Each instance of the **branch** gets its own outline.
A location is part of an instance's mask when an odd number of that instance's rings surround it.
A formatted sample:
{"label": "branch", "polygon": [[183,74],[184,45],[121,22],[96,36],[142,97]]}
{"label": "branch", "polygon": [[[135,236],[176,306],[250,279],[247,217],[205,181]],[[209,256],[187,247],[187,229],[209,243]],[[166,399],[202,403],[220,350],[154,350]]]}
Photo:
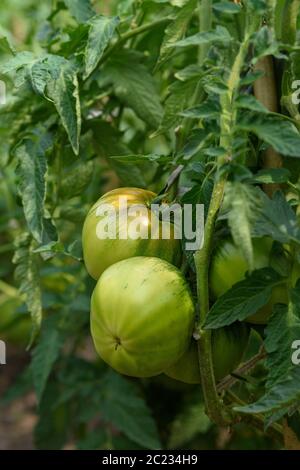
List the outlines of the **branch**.
{"label": "branch", "polygon": [[[226,408],[218,394],[214,374],[212,356],[211,331],[203,330],[202,328],[209,310],[209,269],[212,247],[214,230],[217,217],[223,198],[226,181],[226,177],[223,176],[215,182],[204,231],[204,240],[203,247],[194,254],[197,277],[197,292],[200,309],[200,322],[197,328],[198,338],[198,354],[202,388],[207,412],[208,416],[216,423],[220,425],[227,425],[234,420],[230,410]],[[236,111],[234,110],[233,101],[234,95],[239,86],[241,71],[248,51],[251,29],[251,25],[248,25],[244,40],[241,44],[230,74],[227,83],[228,90],[221,99],[221,106],[222,110],[220,119],[221,131],[220,146],[226,149],[226,156],[219,159],[218,163],[220,167],[227,159],[231,157],[232,149],[232,129],[236,120]]]}
{"label": "branch", "polygon": [[260,352],[254,356],[248,361],[243,364],[230,375],[224,378],[218,383],[217,388],[218,392],[221,392],[230,388],[236,384],[240,379],[233,375],[241,376],[249,374],[253,370],[257,363],[266,358],[267,354],[263,348],[261,348]]}

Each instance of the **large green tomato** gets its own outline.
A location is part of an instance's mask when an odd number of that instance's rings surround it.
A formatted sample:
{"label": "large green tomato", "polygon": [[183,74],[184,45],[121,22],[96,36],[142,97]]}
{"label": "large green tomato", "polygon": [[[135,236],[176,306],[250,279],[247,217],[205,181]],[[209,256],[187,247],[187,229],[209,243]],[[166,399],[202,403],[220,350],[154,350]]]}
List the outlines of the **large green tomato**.
{"label": "large green tomato", "polygon": [[[244,279],[247,271],[249,271],[249,266],[245,257],[241,249],[234,244],[231,240],[225,240],[218,248],[212,260],[210,272],[210,286],[213,297],[217,298],[221,296],[235,284]],[[286,286],[282,285],[274,288],[269,303],[253,315],[247,318],[246,321],[256,324],[266,324],[272,312],[273,306],[277,303],[286,303],[288,299]],[[272,246],[272,241],[269,237],[262,239],[253,239],[254,259],[254,269],[260,269],[268,266],[270,261],[270,254]]]}
{"label": "large green tomato", "polygon": [[[212,353],[215,376],[218,381],[235,370],[240,363],[248,343],[250,329],[247,325],[238,322],[230,326],[212,331]],[[179,360],[179,361],[166,370],[165,374],[174,379],[191,384],[196,384],[200,383],[200,375],[199,368],[198,353],[196,341],[192,339],[188,350]]]}
{"label": "large green tomato", "polygon": [[[97,280],[106,268],[121,260],[137,256],[159,257],[175,265],[179,265],[181,258],[181,241],[174,238],[174,227],[171,223],[157,219],[157,225],[151,223],[154,212],[149,208],[156,195],[153,192],[136,188],[120,188],[109,192],[100,198],[90,210],[86,218],[83,229],[83,254],[86,267],[90,275]],[[110,216],[104,211],[108,204],[115,209],[117,218],[116,226],[114,214]],[[127,223],[118,217],[125,214],[122,207],[125,201],[127,206],[125,213],[127,217]],[[136,233],[140,233],[143,237],[134,238],[131,231],[132,228],[136,228]],[[116,229],[116,236],[106,235],[110,229]],[[170,231],[170,237],[162,238],[163,230]],[[143,215],[140,215],[139,210],[143,210]]]}
{"label": "large green tomato", "polygon": [[194,304],[187,283],[179,270],[169,263],[158,258],[148,257],[136,257],[118,262],[107,269],[99,279],[92,296],[91,307],[91,330],[96,350],[102,359],[119,372],[126,375],[138,377],[149,377],[159,374],[179,359],[188,348],[194,322]]}

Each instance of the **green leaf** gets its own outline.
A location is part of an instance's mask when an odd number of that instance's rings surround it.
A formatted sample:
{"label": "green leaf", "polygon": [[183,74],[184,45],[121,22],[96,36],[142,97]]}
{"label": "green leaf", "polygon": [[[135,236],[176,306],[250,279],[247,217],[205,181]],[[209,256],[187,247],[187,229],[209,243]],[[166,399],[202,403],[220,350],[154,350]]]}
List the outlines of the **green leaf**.
{"label": "green leaf", "polygon": [[[288,425],[294,432],[299,440],[300,440],[300,410],[298,409],[299,410],[294,410],[294,412],[289,415],[288,415],[287,419]],[[297,404],[299,409],[299,401]]]}
{"label": "green leaf", "polygon": [[227,182],[226,187],[224,205],[228,213],[228,221],[235,244],[240,247],[248,263],[250,270],[253,270],[253,250],[251,234],[251,229],[257,217],[257,210],[261,203],[260,193],[252,186],[237,181],[235,182]]}
{"label": "green leaf", "polygon": [[26,367],[20,374],[19,373],[13,382],[5,392],[0,401],[0,405],[7,405],[12,402],[20,398],[29,393],[32,389],[32,372],[30,367]]}
{"label": "green leaf", "polygon": [[193,130],[188,138],[182,151],[183,155],[185,159],[189,159],[198,153],[200,150],[203,151],[210,137],[207,133],[206,129],[202,129],[196,128],[198,129],[193,129]]}
{"label": "green leaf", "polygon": [[85,70],[83,78],[87,79],[96,68],[102,56],[105,49],[111,40],[120,21],[118,17],[94,16],[89,22],[89,29],[88,38],[85,50]]}
{"label": "green leaf", "polygon": [[75,154],[78,155],[79,151],[79,143],[81,128],[81,112],[79,94],[79,88],[77,76],[75,68],[69,63],[67,62],[61,66],[58,77],[54,80],[49,81],[47,85],[47,95],[53,102],[60,117],[62,123],[66,131]]}
{"label": "green leaf", "polygon": [[172,45],[172,47],[181,47],[198,46],[203,44],[218,43],[226,43],[232,41],[232,37],[226,28],[222,26],[217,26],[214,31],[202,32],[196,34],[179,41]]}
{"label": "green leaf", "polygon": [[101,87],[109,84],[113,85],[114,92],[124,104],[131,108],[140,118],[152,128],[157,128],[161,120],[163,110],[161,104],[157,86],[151,74],[147,69],[140,61],[140,55],[132,51],[123,50],[122,53],[114,55],[101,71],[99,75],[98,82]]}
{"label": "green leaf", "polygon": [[68,172],[65,173],[63,180],[60,187],[60,195],[65,199],[69,199],[76,196],[81,194],[89,185],[91,181],[94,172],[95,166],[93,161],[81,161],[79,165],[77,165]]}
{"label": "green leaf", "polygon": [[196,119],[207,119],[216,118],[220,116],[221,109],[218,101],[211,99],[209,99],[199,105],[195,106],[180,113],[182,116],[191,118]]}
{"label": "green leaf", "polygon": [[241,6],[235,3],[234,3],[227,1],[221,1],[223,2],[215,3],[213,5],[213,9],[219,12],[227,14],[236,14],[241,12]]}
{"label": "green leaf", "polygon": [[77,448],[80,450],[88,450],[88,451],[106,448],[108,444],[108,439],[109,441],[106,431],[103,429],[93,429],[92,431],[87,434],[84,438],[77,442]]}
{"label": "green leaf", "polygon": [[283,194],[279,191],[274,194],[273,199],[271,199],[262,193],[263,203],[262,209],[256,221],[252,231],[253,237],[259,237],[268,236],[281,243],[288,243],[292,241],[300,244],[300,227],[295,213],[290,205],[286,200]]}
{"label": "green leaf", "polygon": [[92,6],[92,4],[91,0],[63,0],[66,6],[69,10],[71,14],[76,20],[79,23],[86,23],[89,19],[95,15],[95,12]]}
{"label": "green leaf", "polygon": [[159,135],[177,127],[177,125],[182,121],[182,117],[180,114],[188,105],[190,101],[191,96],[193,96],[197,82],[196,80],[189,80],[184,82],[178,81],[174,82],[169,88],[169,94],[165,102],[163,118],[157,131],[154,135]]}
{"label": "green leaf", "polygon": [[3,36],[0,36],[0,51],[1,51],[7,54],[11,54],[13,55],[15,54],[15,50],[14,48],[9,41],[7,37]]}
{"label": "green leaf", "polygon": [[[18,190],[21,198],[28,227],[34,238],[41,244],[47,233],[47,228],[45,220],[46,175],[47,169],[47,153],[52,149],[53,143],[52,136],[43,127],[34,129],[32,133],[23,139],[14,152],[18,161],[16,172],[18,179]],[[58,238],[54,233],[54,239]]]}
{"label": "green leaf", "polygon": [[[145,179],[141,168],[135,164],[124,162],[118,161],[114,161],[114,159],[110,159],[109,165],[115,172],[123,183],[129,186],[133,186],[141,188],[146,188],[147,184]],[[141,163],[139,161],[139,166]]]}
{"label": "green leaf", "polygon": [[[41,246],[35,249],[34,253],[46,254],[46,258],[51,256],[55,254],[61,254],[74,259],[77,261],[82,261],[83,257],[82,256],[82,248],[81,243],[77,240],[76,240],[67,247],[66,247],[60,242],[51,242]],[[74,217],[71,221],[74,223]]]}
{"label": "green leaf", "polygon": [[275,411],[300,400],[300,391],[299,387],[300,379],[300,365],[293,362],[293,355],[296,351],[294,344],[299,341],[300,335],[300,290],[299,286],[291,292],[291,300],[288,307],[281,306],[276,308],[265,330],[266,337],[265,342],[265,348],[268,354],[266,362],[266,366],[269,370],[266,384],[265,394],[255,403],[242,407],[237,407],[238,410],[245,413],[255,413]]}
{"label": "green leaf", "polygon": [[298,131],[292,123],[274,115],[269,115],[251,112],[247,112],[240,113],[237,120],[237,129],[242,131],[253,132],[261,139],[267,143],[280,153],[288,156],[300,158],[300,136]]}
{"label": "green leaf", "polygon": [[210,74],[212,75],[208,74],[203,77],[202,81],[204,88],[204,89],[208,94],[212,93],[214,94],[221,95],[227,92],[228,92],[228,87],[226,83],[223,79],[222,77],[216,75]]}
{"label": "green leaf", "polygon": [[34,434],[35,448],[43,450],[54,450],[61,449],[66,442],[68,435],[68,428],[70,424],[70,417],[66,406],[57,407],[56,404],[61,392],[60,384],[54,381],[47,384],[43,397],[39,406],[39,418],[34,430]]}
{"label": "green leaf", "polygon": [[274,32],[268,26],[264,26],[257,31],[257,32],[253,34],[252,38],[252,42],[254,46],[254,57],[251,62],[254,64],[262,57],[269,55],[273,55],[279,59],[286,59],[287,57],[281,53],[282,46],[276,40],[274,36]]}
{"label": "green leaf", "polygon": [[240,78],[240,86],[249,85],[253,84],[257,79],[265,75],[264,74],[262,71],[258,70],[253,72],[248,72],[245,76]]}
{"label": "green leaf", "polygon": [[289,170],[285,168],[268,168],[270,169],[265,169],[261,170],[253,176],[253,182],[261,184],[267,184],[278,183],[280,184],[288,182],[290,178],[291,174]]}
{"label": "green leaf", "polygon": [[79,86],[75,67],[71,62],[60,56],[51,54],[47,54],[37,58],[31,52],[23,52],[18,54],[6,63],[2,68],[3,73],[15,73],[18,84],[22,85],[27,81],[31,86],[34,92],[53,102],[61,119],[61,121],[66,131],[75,154],[79,153],[79,141],[81,126],[81,114],[79,96]]}
{"label": "green leaf", "polygon": [[133,441],[148,449],[159,449],[161,446],[155,423],[145,402],[141,397],[135,385],[119,375],[111,371],[107,375],[99,391],[102,398],[102,407],[101,412],[105,420],[117,427],[121,431]]}
{"label": "green leaf", "polygon": [[33,321],[33,332],[31,342],[34,340],[35,334],[39,331],[42,319],[42,301],[40,283],[39,266],[36,253],[34,255],[34,250],[35,246],[29,234],[27,233],[23,233],[16,239],[16,251],[13,259],[13,263],[16,264],[15,277],[19,285],[19,290],[22,295],[24,295],[25,301]]}
{"label": "green leaf", "polygon": [[34,63],[36,60],[36,58],[32,52],[25,51],[17,54],[12,58],[5,63],[6,64],[1,64],[1,73],[6,74],[14,72],[31,63]]}
{"label": "green leaf", "polygon": [[161,155],[149,154],[147,155],[129,155],[111,156],[110,158],[117,161],[124,163],[134,163],[139,164],[144,163],[148,161],[154,163],[162,164],[169,163],[172,161],[172,157],[168,155]]}
{"label": "green leaf", "polygon": [[263,113],[269,113],[268,109],[261,103],[252,95],[239,95],[237,99],[235,100],[235,104],[236,108],[249,109],[247,110]]}
{"label": "green leaf", "polygon": [[264,14],[263,13],[267,12],[269,6],[268,1],[269,0],[248,0],[247,3],[247,9],[249,9],[249,14],[254,13],[260,15]]}
{"label": "green leaf", "polygon": [[209,329],[214,329],[229,325],[238,320],[241,321],[254,314],[269,301],[272,292],[272,288],[280,283],[283,278],[271,268],[264,268],[254,271],[244,280],[236,284],[216,301],[210,310],[205,323],[205,327]]}
{"label": "green leaf", "polygon": [[203,70],[201,66],[196,64],[191,64],[175,73],[175,77],[179,80],[184,82],[192,79],[196,79],[202,77],[203,75]]}
{"label": "green leaf", "polygon": [[59,315],[54,315],[44,320],[42,327],[41,334],[37,345],[33,351],[32,361],[31,365],[34,385],[38,401],[38,403],[40,402],[44,392],[49,376],[56,361],[59,356],[60,351],[64,343],[64,335],[62,331],[58,329],[60,317]]}
{"label": "green leaf", "polygon": [[3,73],[15,73],[18,85],[21,86],[26,81],[29,83],[35,93],[45,97],[45,90],[48,80],[55,80],[59,74],[60,69],[65,63],[69,63],[63,57],[50,54],[46,54],[40,57],[36,57],[33,53],[25,51],[17,54],[2,67]]}
{"label": "green leaf", "polygon": [[201,403],[193,403],[188,405],[181,414],[176,417],[172,424],[168,444],[168,449],[175,449],[182,448],[187,444],[194,438],[199,434],[203,434],[207,432],[211,428],[212,424],[210,420],[207,416],[205,412],[204,404],[200,402]]}
{"label": "green leaf", "polygon": [[122,134],[110,125],[102,120],[95,119],[89,124],[93,130],[93,137],[95,149],[98,155],[107,160],[108,164],[116,173],[124,185],[135,186],[145,188],[147,184],[144,178],[141,168],[133,164],[117,161],[110,157],[117,155],[119,156],[124,154],[124,156],[128,155],[130,152],[129,148],[122,142]]}
{"label": "green leaf", "polygon": [[197,5],[197,0],[189,0],[178,12],[174,20],[167,26],[163,40],[160,50],[160,55],[157,64],[157,68],[168,59],[172,55],[172,51],[171,49],[175,43],[179,41],[185,34],[190,21]]}

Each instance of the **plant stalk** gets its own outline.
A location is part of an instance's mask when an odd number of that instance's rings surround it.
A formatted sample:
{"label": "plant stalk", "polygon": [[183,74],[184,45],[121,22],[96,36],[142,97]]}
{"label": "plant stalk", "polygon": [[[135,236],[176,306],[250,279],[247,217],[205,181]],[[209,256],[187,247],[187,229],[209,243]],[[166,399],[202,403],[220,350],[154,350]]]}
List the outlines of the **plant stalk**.
{"label": "plant stalk", "polygon": [[[223,176],[215,182],[204,231],[204,240],[203,247],[195,253],[194,257],[195,261],[197,277],[197,291],[200,310],[199,315],[199,324],[197,328],[199,366],[200,368],[201,382],[207,414],[216,424],[223,426],[229,424],[234,420],[230,410],[226,408],[218,394],[214,374],[212,357],[211,332],[202,328],[209,310],[209,269],[212,247],[214,230],[217,217],[223,198],[226,181],[226,177]],[[226,149],[226,155],[219,160],[219,166],[232,158],[232,131],[236,118],[236,112],[234,111],[233,102],[234,95],[239,86],[241,72],[248,49],[250,35],[246,34],[244,40],[241,44],[230,74],[227,81],[228,90],[221,99],[221,131],[220,146]]]}

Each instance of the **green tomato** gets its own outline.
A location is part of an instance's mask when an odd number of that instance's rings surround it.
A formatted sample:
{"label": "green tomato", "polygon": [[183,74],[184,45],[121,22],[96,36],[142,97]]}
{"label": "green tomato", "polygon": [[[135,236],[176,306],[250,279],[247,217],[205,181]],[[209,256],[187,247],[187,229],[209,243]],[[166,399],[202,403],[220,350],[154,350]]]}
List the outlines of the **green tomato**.
{"label": "green tomato", "polygon": [[194,304],[187,283],[179,270],[168,262],[154,257],[136,257],[118,262],[107,269],[100,277],[93,293],[91,303],[91,330],[96,350],[102,359],[119,372],[126,375],[138,377],[148,377],[160,374],[173,363],[179,359],[188,348],[194,322]]}
{"label": "green tomato", "polygon": [[15,298],[7,298],[1,302],[0,311],[0,340],[10,343],[17,346],[26,347],[29,342],[31,332],[32,324],[30,316],[27,314],[20,314],[17,310],[22,304],[22,302]]}
{"label": "green tomato", "polygon": [[[83,241],[83,254],[86,267],[90,275],[97,280],[106,268],[121,260],[139,256],[159,257],[175,265],[179,265],[181,258],[181,244],[180,240],[174,238],[174,227],[170,222],[158,220],[157,228],[152,231],[156,233],[151,236],[151,230],[152,226],[151,221],[155,214],[151,211],[150,206],[156,195],[153,192],[136,188],[120,188],[109,192],[100,198],[89,211],[84,224],[82,237]],[[119,225],[120,205],[120,197],[124,198],[127,204],[127,227],[122,221]],[[105,208],[108,203],[116,209],[117,222],[115,227],[113,218],[108,219],[107,215],[99,213]],[[108,233],[109,227],[105,228],[106,221],[110,228],[116,228],[116,239],[105,237],[99,227]],[[146,237],[134,239],[130,234],[130,230],[133,226]],[[131,211],[136,208],[144,209],[145,215],[142,216]],[[163,230],[170,230],[170,235],[169,239],[162,238]]]}
{"label": "green tomato", "polygon": [[[238,322],[230,326],[212,331],[212,353],[215,376],[216,380],[218,381],[235,370],[240,363],[248,343],[250,328],[246,325]],[[186,353],[180,358],[178,362],[165,371],[166,375],[177,380],[190,384],[196,384],[200,383],[200,377],[197,344],[193,338]]]}
{"label": "green tomato", "polygon": [[[249,270],[249,266],[245,257],[241,249],[235,245],[232,241],[226,239],[218,248],[212,260],[210,271],[210,286],[212,295],[215,299],[221,296],[235,284],[244,279],[246,274]],[[274,287],[271,298],[267,305],[262,308],[253,315],[249,316],[246,321],[256,324],[266,324],[272,312],[273,306],[277,303],[286,303],[288,299],[287,293],[287,289],[285,285]],[[254,259],[254,269],[260,269],[269,266],[271,248],[273,247],[271,238],[253,239]]]}

